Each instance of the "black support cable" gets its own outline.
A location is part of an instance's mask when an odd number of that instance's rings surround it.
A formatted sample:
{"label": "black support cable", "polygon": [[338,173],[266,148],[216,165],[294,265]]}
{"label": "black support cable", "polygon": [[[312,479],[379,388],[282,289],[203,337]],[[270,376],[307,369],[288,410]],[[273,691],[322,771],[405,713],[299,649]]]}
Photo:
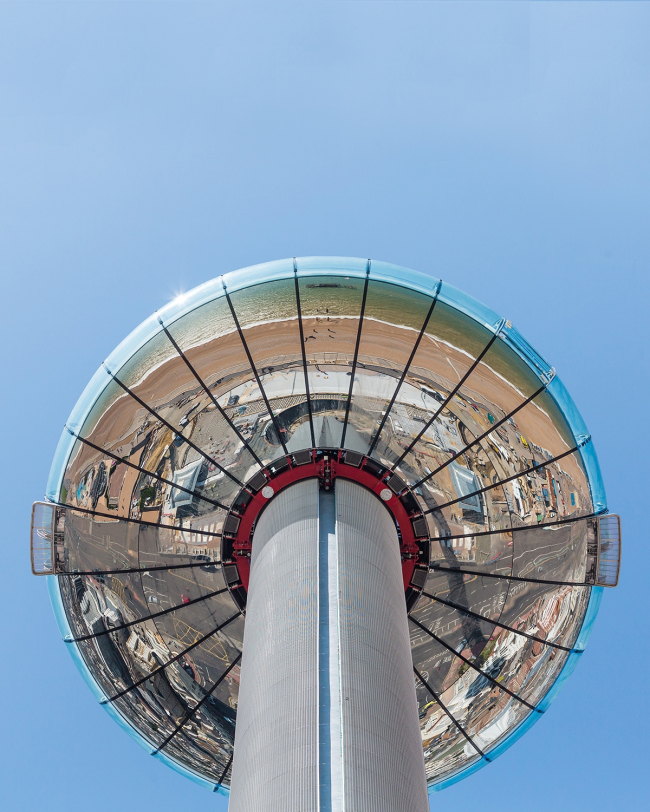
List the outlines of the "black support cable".
{"label": "black support cable", "polygon": [[304,377],[310,428],[311,442],[312,449],[316,448],[311,399],[307,368],[306,352],[303,327],[302,318],[300,296],[296,259],[294,256],[293,263],[295,290],[298,318],[299,334],[300,338]]}
{"label": "black support cable", "polygon": [[442,701],[439,694],[434,690],[415,667],[413,667],[414,672],[421,683],[452,722],[458,730],[472,746],[482,758],[484,758],[489,762],[490,760],[476,744],[447,708],[445,704]]}
{"label": "black support cable", "polygon": [[514,527],[485,531],[481,531],[470,534],[460,534],[444,536],[431,537],[430,541],[443,541],[459,539],[465,539],[475,537],[518,532],[523,531],[551,527],[560,526],[594,518],[596,518],[597,514],[591,513],[582,516],[564,519],[553,522],[547,522],[534,525],[525,525]]}
{"label": "black support cable", "polygon": [[367,264],[358,327],[353,359],[349,389],[341,438],[340,447],[344,449],[348,422],[358,358],[364,316],[366,304],[369,281],[369,277],[371,266],[371,260],[368,259]]}
{"label": "black support cable", "polygon": [[425,511],[422,513],[426,515],[434,513],[462,501],[466,501],[470,497],[478,495],[508,483],[527,474],[545,467],[554,463],[571,454],[575,453],[582,446],[575,446],[567,451],[544,462],[540,462],[513,475],[490,485],[469,493]]}
{"label": "black support cable", "polygon": [[233,759],[234,753],[232,753],[222,773],[220,778],[215,787],[213,791],[215,791],[221,786],[230,767],[232,763]]}
{"label": "black support cable", "polygon": [[100,704],[106,704],[111,703],[134,690],[142,684],[177,661],[187,653],[203,643],[210,637],[217,633],[226,626],[242,614],[240,610],[217,627],[191,644],[162,665],[158,667],[125,689],[112,696],[101,701]]}
{"label": "black support cable", "polygon": [[521,631],[502,623],[476,613],[467,608],[453,602],[447,601],[423,590],[421,594],[430,599],[445,605],[450,608],[461,612],[480,621],[485,621],[493,625],[522,636],[532,641],[541,643],[547,646],[570,652],[572,649],[543,639],[539,637]]}
{"label": "black support cable", "polygon": [[228,305],[244,350],[259,389],[276,432],[278,439],[282,446],[285,455],[289,455],[287,447],[264,389],[256,367],[253,361],[248,345],[246,341],[235,310],[229,293],[222,279],[222,284]]}
{"label": "black support cable", "polygon": [[436,469],[421,479],[412,486],[413,490],[418,487],[436,475],[463,454],[475,445],[484,439],[531,402],[539,395],[547,389],[545,384],[525,400],[511,412],[495,424],[481,434],[463,448],[453,454],[442,464]]}
{"label": "black support cable", "polygon": [[65,571],[58,571],[54,573],[57,576],[97,576],[146,573],[160,571],[166,571],[178,569],[187,569],[197,567],[214,566],[221,567],[221,563],[206,561],[197,562],[175,565],[171,565],[131,568],[109,570]]}
{"label": "black support cable", "polygon": [[576,586],[580,587],[593,586],[593,583],[560,581],[547,579],[543,579],[527,578],[502,574],[484,572],[462,568],[445,567],[435,564],[429,566],[429,571],[452,573],[457,573],[482,577],[505,579],[511,581],[534,584],[538,584],[556,586]]}
{"label": "black support cable", "polygon": [[219,403],[180,347],[175,340],[165,325],[158,319],[165,333],[177,352],[217,409],[221,415],[260,467],[264,468],[264,465],[250,445]]}
{"label": "black support cable", "polygon": [[506,693],[514,699],[527,707],[532,711],[536,711],[535,707],[490,676],[471,661],[465,657],[431,631],[409,614],[408,618],[419,628],[434,639],[450,652],[476,671],[496,687]]}
{"label": "black support cable", "polygon": [[97,638],[110,633],[119,631],[140,623],[163,616],[184,607],[190,606],[211,598],[228,591],[227,587],[219,589],[194,599],[169,608],[154,614],[150,613],[149,617],[144,617],[115,626],[116,627],[107,628],[102,631],[69,639],[65,639],[65,643],[75,643]]}
{"label": "black support cable", "polygon": [[465,374],[458,383],[451,391],[447,397],[441,404],[434,414],[391,468],[391,472],[394,472],[404,459],[413,449],[417,443],[460,389],[465,382],[489,350],[497,338],[496,332],[468,369]]}
{"label": "black support cable", "polygon": [[96,511],[57,502],[51,503],[67,510],[83,513],[91,516],[95,516],[151,527],[162,529],[177,530],[185,532],[190,532],[206,536],[217,538],[221,538],[223,534],[210,531],[181,527],[183,526],[163,524],[159,522],[151,522],[144,520],[140,520],[128,517],[124,517],[113,514]]}
{"label": "black support cable", "polygon": [[70,428],[66,427],[69,433],[81,442],[104,455],[109,457],[132,468],[161,482],[195,497],[203,500],[215,506],[228,511],[228,507],[220,502],[209,498],[195,491],[190,490],[140,466],[130,462],[126,458],[120,457],[82,437],[73,432]]}
{"label": "black support cable", "polygon": [[395,402],[401,387],[405,379],[422,339],[436,305],[442,282],[441,280],[437,286],[436,290],[429,309],[417,338],[392,397],[388,406],[384,413],[379,426],[376,431],[366,456],[371,456],[377,442]]}
{"label": "black support cable", "polygon": [[213,684],[206,693],[204,697],[198,702],[196,706],[189,711],[182,720],[167,737],[156,749],[153,754],[154,755],[161,751],[176,735],[182,728],[196,713],[210,697],[214,691],[228,675],[232,669],[236,666],[242,657],[240,652],[229,666]]}
{"label": "black support cable", "polygon": [[212,464],[234,482],[242,489],[243,483],[235,476],[217,462],[214,458],[207,454],[198,446],[182,434],[183,428],[176,428],[140,398],[113,373],[104,364],[104,367],[108,373],[118,385],[157,420],[170,430],[174,434],[181,437],[186,444],[188,445],[208,462]]}

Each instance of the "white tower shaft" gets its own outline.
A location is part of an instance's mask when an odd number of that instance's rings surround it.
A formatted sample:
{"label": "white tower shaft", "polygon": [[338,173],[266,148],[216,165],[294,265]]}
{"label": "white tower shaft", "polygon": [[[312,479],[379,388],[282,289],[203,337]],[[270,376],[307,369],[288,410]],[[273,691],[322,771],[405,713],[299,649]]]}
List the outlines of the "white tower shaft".
{"label": "white tower shaft", "polygon": [[392,518],[376,496],[360,486],[339,477],[335,493],[320,491],[317,479],[300,482],[277,495],[260,518],[254,537],[231,790],[230,812],[427,812],[428,801],[411,659],[398,538]]}

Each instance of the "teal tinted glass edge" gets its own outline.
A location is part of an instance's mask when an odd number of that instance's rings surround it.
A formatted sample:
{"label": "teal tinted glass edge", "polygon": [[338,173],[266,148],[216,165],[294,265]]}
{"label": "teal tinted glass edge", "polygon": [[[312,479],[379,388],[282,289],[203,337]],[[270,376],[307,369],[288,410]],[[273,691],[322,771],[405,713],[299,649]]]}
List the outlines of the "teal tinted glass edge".
{"label": "teal tinted glass edge", "polygon": [[484,757],[480,757],[468,767],[457,773],[436,783],[432,783],[428,785],[428,794],[431,795],[444,789],[477,772],[491,762]]}
{"label": "teal tinted glass edge", "polygon": [[179,774],[191,780],[205,788],[216,791],[224,788],[219,788],[211,781],[207,780],[196,773],[173,759],[162,752],[152,753],[153,756],[163,764],[169,767]]}
{"label": "teal tinted glass edge", "polygon": [[557,696],[567,680],[571,675],[584,651],[598,613],[604,587],[592,587],[589,601],[579,636],[566,662],[550,688],[532,712],[511,732],[507,738],[492,750],[486,752],[487,759],[482,759],[463,770],[439,782],[429,784],[428,791],[430,795],[455,784],[477,771],[501,755],[521,738],[542,716],[548,709]]}
{"label": "teal tinted glass edge", "polygon": [[58,442],[54,457],[51,466],[45,491],[46,499],[53,502],[60,502],[61,492],[65,471],[67,467],[68,461],[74,445],[75,439],[65,427]]}
{"label": "teal tinted glass edge", "polygon": [[[106,359],[105,365],[115,373],[148,341],[162,330],[161,322],[167,325],[200,306],[224,295],[224,282],[229,292],[263,282],[292,277],[295,263],[299,276],[328,274],[361,278],[365,277],[368,259],[340,257],[298,257],[261,264],[224,274],[195,288],[164,306],[134,329]],[[606,497],[598,460],[583,419],[562,382],[555,376],[547,388],[565,417],[577,442],[584,444],[580,450],[590,487],[595,512],[605,512]],[[371,260],[371,278],[396,284],[431,295],[440,281],[432,276],[380,261]],[[495,312],[453,286],[442,282],[439,295],[440,299],[495,332],[504,323]],[[571,655],[551,688],[538,707],[548,707],[574,668],[580,654],[584,649],[599,607],[602,588],[593,588],[588,607],[578,640],[582,647]],[[80,428],[96,401],[111,379],[102,365],[97,371],[76,403],[66,424],[73,429]],[[59,502],[63,478],[75,439],[64,428],[56,450],[47,484],[46,497]],[[499,333],[505,342],[523,359],[535,374],[543,380],[552,369],[507,321]],[[532,712],[508,737],[489,754],[491,760],[506,750],[541,716]],[[69,633],[58,587],[54,575],[47,578],[55,615],[64,636]],[[101,691],[85,665],[76,647],[69,644],[74,661],[95,696],[103,698]],[[161,756],[160,760],[198,783],[227,794],[227,788],[217,787],[166,756]],[[109,705],[103,705],[111,715],[146,751],[151,752],[151,745]],[[429,787],[430,792],[439,790],[456,782],[481,768],[487,761],[483,759],[452,777]]]}
{"label": "teal tinted glass edge", "polygon": [[[72,639],[74,636],[68,622],[61,596],[57,576],[52,575],[48,575],[45,579],[47,583],[48,590],[54,615],[59,629],[63,639]],[[87,668],[76,645],[68,643],[65,644],[77,668],[96,699],[99,703],[106,698],[103,692],[96,681]]]}
{"label": "teal tinted glass edge", "polygon": [[[76,667],[95,698],[112,719],[141,747],[152,756],[154,748],[136,729],[132,727],[110,703],[103,704],[107,698],[88,668],[77,646],[73,643],[66,643],[67,648]],[[55,618],[60,631],[64,639],[70,639],[74,636],[68,622],[61,596],[57,576],[46,576],[48,590]],[[209,789],[213,789],[215,785],[197,774],[176,764],[166,757],[159,759],[180,773]]]}
{"label": "teal tinted glass edge", "polygon": [[494,311],[484,305],[477,300],[461,291],[457,288],[443,281],[441,287],[439,296],[439,300],[449,305],[462,312],[493,332],[497,330],[502,321],[501,317]]}
{"label": "teal tinted glass edge", "polygon": [[499,334],[506,344],[520,356],[531,369],[533,369],[540,379],[546,383],[552,379],[554,373],[552,367],[541,357],[512,324],[507,320],[500,329]]}
{"label": "teal tinted glass edge", "polygon": [[607,501],[605,489],[594,445],[584,420],[573,400],[559,377],[555,376],[549,385],[547,390],[566,419],[576,442],[580,447],[580,453],[590,487],[593,507],[595,513],[604,513],[607,509]]}

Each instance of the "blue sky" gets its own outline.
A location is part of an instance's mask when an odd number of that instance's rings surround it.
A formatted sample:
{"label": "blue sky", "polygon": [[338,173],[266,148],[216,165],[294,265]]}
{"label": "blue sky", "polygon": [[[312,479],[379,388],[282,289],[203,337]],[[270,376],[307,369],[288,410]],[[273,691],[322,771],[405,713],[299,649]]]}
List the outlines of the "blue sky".
{"label": "blue sky", "polygon": [[557,369],[586,419],[599,454],[611,509],[623,515],[624,563],[620,588],[607,593],[588,650],[555,704],[534,729],[494,764],[433,798],[432,809],[611,810],[647,808],[647,616],[648,542],[643,523],[647,476],[644,453],[650,400],[647,357],[650,164],[650,4],[643,2],[239,2],[0,2],[0,251],[4,308],[2,330],[4,548],[0,590],[4,620],[0,754],[3,810],[177,810],[204,806],[225,811],[226,803],[159,764],[134,744],[93,700],[59,638],[44,584],[29,574],[28,527],[31,501],[42,497],[54,449],[67,415],[95,369],[129,331],[171,297],[225,271],[290,255],[334,254],[377,258],[440,276],[508,317]]}

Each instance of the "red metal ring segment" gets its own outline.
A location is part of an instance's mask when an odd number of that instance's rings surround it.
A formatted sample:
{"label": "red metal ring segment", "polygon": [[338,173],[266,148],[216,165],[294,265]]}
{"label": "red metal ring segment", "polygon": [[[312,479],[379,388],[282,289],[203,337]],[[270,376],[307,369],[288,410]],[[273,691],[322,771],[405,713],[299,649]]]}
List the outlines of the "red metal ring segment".
{"label": "red metal ring segment", "polygon": [[330,449],[300,451],[280,458],[252,477],[235,499],[223,525],[222,554],[223,569],[229,589],[240,608],[245,608],[250,573],[250,560],[255,527],[262,511],[281,490],[303,479],[318,478],[323,489],[333,488],[337,476],[349,479],[372,491],[382,501],[393,517],[398,533],[402,563],[402,571],[407,604],[410,608],[425,584],[429,557],[429,539],[427,523],[413,494],[401,478],[389,471],[377,461],[356,452]]}

